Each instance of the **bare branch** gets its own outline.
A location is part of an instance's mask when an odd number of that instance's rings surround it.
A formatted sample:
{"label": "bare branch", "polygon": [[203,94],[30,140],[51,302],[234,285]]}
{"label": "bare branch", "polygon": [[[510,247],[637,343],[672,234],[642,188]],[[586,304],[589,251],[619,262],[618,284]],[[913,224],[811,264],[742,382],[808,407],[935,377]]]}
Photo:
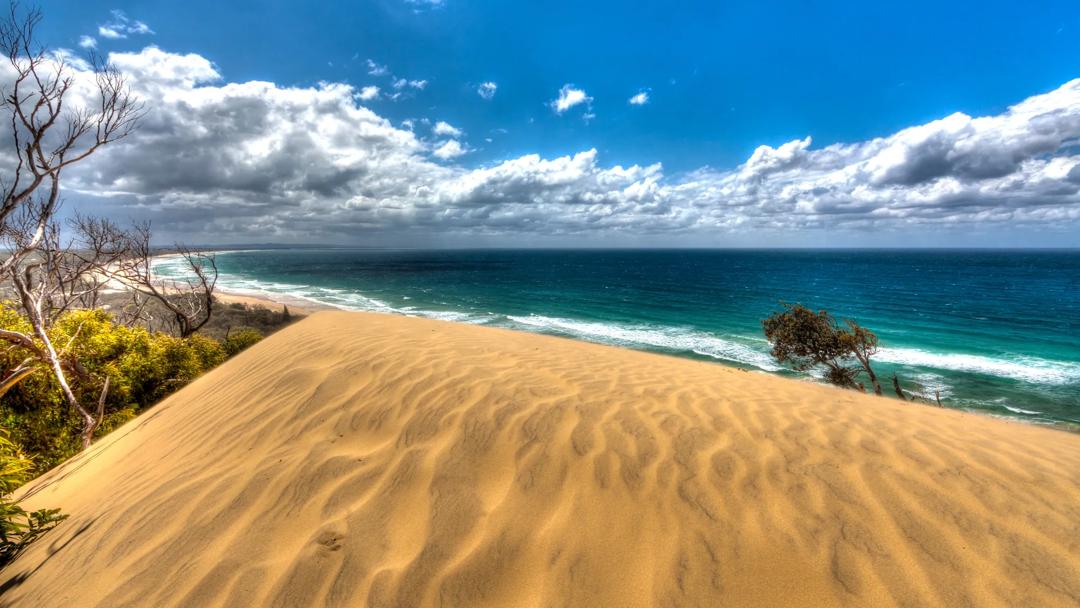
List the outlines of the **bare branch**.
{"label": "bare branch", "polygon": [[[51,53],[34,42],[34,33],[42,18],[37,9],[22,12],[14,2],[0,21],[0,50],[9,62],[14,77],[0,94],[0,111],[7,112],[15,167],[10,174],[0,177],[0,241],[7,255],[0,262],[0,277],[10,281],[21,312],[32,329],[29,334],[0,328],[0,340],[27,353],[31,357],[4,380],[4,387],[43,366],[51,370],[67,403],[81,416],[83,448],[88,446],[104,415],[104,404],[109,385],[106,377],[95,413],[80,403],[68,379],[69,372],[81,391],[98,382],[72,354],[74,337],[58,352],[49,331],[54,321],[63,313],[77,306],[94,306],[107,277],[99,272],[125,258],[131,237],[108,222],[77,216],[73,223],[78,238],[64,243],[55,217],[61,204],[61,177],[66,168],[84,160],[104,146],[129,136],[144,114],[144,107],[131,93],[123,74],[96,55],[90,56],[90,72],[71,65],[63,54]],[[69,103],[72,90],[90,77],[96,90],[96,101],[81,106]]]}

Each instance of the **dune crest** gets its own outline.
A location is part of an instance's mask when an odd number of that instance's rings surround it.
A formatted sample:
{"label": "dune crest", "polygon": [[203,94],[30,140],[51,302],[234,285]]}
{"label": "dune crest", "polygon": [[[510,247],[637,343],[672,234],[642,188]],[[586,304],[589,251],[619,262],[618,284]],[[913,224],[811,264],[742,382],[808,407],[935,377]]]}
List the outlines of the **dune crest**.
{"label": "dune crest", "polygon": [[60,506],[72,517],[0,574],[3,606],[865,606],[1074,606],[1080,604],[1080,436],[957,412],[913,405],[702,363],[510,331],[374,314],[323,312],[282,331],[215,370],[27,488],[29,507]]}

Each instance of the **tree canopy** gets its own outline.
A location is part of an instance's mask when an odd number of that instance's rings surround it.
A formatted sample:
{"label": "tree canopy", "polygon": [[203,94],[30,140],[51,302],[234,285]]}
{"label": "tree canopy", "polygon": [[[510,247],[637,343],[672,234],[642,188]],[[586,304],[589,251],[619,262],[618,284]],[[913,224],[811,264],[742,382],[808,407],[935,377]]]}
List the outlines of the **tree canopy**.
{"label": "tree canopy", "polygon": [[847,319],[842,326],[825,310],[814,311],[799,304],[783,304],[784,310],[773,314],[763,321],[763,327],[766,337],[772,345],[771,353],[777,361],[799,371],[809,371],[816,368],[825,368],[825,379],[834,385],[865,390],[858,380],[859,373],[866,373],[876,394],[881,394],[881,387],[870,363],[871,357],[878,352],[878,339],[875,333]]}

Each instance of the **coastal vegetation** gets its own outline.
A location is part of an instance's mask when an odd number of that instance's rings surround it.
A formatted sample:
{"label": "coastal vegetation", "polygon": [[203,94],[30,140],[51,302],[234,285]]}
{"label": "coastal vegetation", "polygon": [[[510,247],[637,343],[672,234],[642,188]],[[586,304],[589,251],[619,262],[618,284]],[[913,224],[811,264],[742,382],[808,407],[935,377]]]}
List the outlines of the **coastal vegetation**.
{"label": "coastal vegetation", "polygon": [[[118,323],[107,311],[100,309],[67,311],[48,327],[47,333],[51,343],[64,345],[60,356],[64,368],[80,370],[69,386],[78,402],[94,404],[93,423],[86,425],[82,419],[72,416],[56,375],[48,372],[37,358],[31,346],[13,346],[0,353],[0,370],[12,370],[21,365],[37,365],[37,372],[30,374],[7,391],[0,406],[3,426],[10,430],[12,439],[35,458],[34,472],[44,472],[85,448],[93,438],[107,433],[225,359],[230,351],[238,352],[239,344],[223,344],[213,339],[197,335],[184,338]],[[11,304],[0,304],[0,331],[30,333],[29,322]]]}
{"label": "coastal vegetation", "polygon": [[[0,25],[0,47],[9,62],[1,106],[10,127],[9,169],[0,179],[0,400],[0,565],[14,558],[23,548],[64,518],[57,508],[26,512],[11,495],[17,487],[91,445],[92,441],[127,421],[209,369],[261,339],[270,328],[290,321],[287,311],[254,313],[247,306],[231,307],[227,326],[214,337],[198,333],[212,326],[217,271],[213,255],[177,246],[170,252],[186,261],[187,278],[160,278],[152,273],[152,260],[161,252],[150,246],[152,235],[148,223],[125,229],[108,220],[78,214],[64,223],[57,217],[62,201],[61,175],[102,148],[126,137],[137,127],[146,109],[129,91],[124,75],[92,53],[86,61],[93,70],[72,70],[69,56],[37,45],[33,36],[42,16],[36,9],[23,14],[14,3]],[[243,317],[253,317],[255,327],[244,327]]]}
{"label": "coastal vegetation", "polygon": [[[866,391],[865,384],[858,379],[865,374],[875,394],[882,395],[882,386],[871,364],[871,359],[878,351],[879,341],[874,332],[849,319],[841,324],[826,310],[815,311],[798,304],[783,304],[784,310],[773,314],[763,321],[764,333],[771,345],[771,354],[779,363],[788,365],[795,370],[807,372],[816,369],[824,369],[824,379],[834,385]],[[893,386],[896,396],[903,400],[907,399],[900,386],[898,377],[894,373]]]}

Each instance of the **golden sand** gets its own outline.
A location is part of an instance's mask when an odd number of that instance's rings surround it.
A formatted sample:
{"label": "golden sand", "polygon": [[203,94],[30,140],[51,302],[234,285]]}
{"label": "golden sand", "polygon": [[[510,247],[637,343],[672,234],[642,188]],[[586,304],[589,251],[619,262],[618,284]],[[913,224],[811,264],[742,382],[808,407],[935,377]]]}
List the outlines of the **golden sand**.
{"label": "golden sand", "polygon": [[29,506],[61,506],[71,517],[0,574],[0,604],[26,607],[397,606],[1080,606],[1080,435],[879,398],[704,363],[503,330],[372,314],[323,312],[286,329],[213,371],[29,487]]}

